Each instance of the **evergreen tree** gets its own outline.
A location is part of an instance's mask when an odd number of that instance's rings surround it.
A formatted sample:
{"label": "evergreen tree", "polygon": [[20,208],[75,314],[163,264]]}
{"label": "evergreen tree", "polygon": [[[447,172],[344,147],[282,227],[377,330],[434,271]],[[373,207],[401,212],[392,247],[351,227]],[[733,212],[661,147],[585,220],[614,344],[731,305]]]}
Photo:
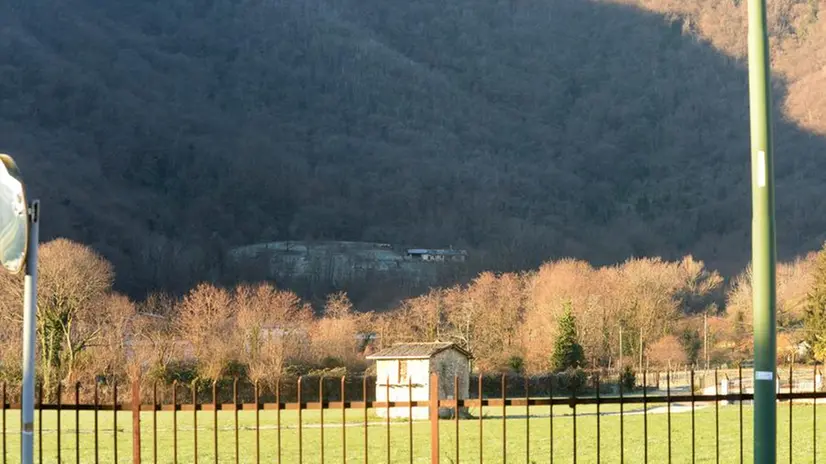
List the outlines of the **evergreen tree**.
{"label": "evergreen tree", "polygon": [[570,302],[564,303],[564,312],[559,321],[559,328],[557,337],[554,343],[554,349],[551,361],[553,371],[557,372],[561,372],[571,368],[579,368],[584,366],[585,362],[585,357],[583,348],[579,343],[576,328],[576,319],[572,312],[572,306]]}
{"label": "evergreen tree", "polygon": [[807,307],[804,322],[807,335],[807,340],[812,349],[814,357],[820,361],[826,360],[826,243],[823,248],[817,255],[814,273],[814,283],[812,289],[808,295],[807,302]]}

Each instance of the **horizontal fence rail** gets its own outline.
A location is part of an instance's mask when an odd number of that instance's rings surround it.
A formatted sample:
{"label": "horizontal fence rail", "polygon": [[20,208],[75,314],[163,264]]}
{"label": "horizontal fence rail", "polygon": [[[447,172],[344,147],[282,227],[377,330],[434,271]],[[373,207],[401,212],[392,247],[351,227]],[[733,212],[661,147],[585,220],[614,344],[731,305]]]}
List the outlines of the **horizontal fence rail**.
{"label": "horizontal fence rail", "polygon": [[[79,384],[38,389],[36,423],[36,453],[39,463],[160,462],[294,463],[357,462],[481,462],[696,462],[701,454],[702,462],[745,462],[751,451],[751,403],[753,396],[742,370],[695,372],[689,370],[684,374],[642,372],[633,376],[598,372],[537,377],[498,376],[442,377],[432,374],[425,379],[307,378],[279,381],[269,387],[236,381],[163,385],[134,382],[129,386],[94,384],[90,390]],[[819,459],[817,418],[819,408],[826,404],[820,371],[816,368],[790,369],[778,385],[778,439],[784,462],[815,462]],[[19,462],[20,409],[18,389],[12,394],[4,382],[1,401],[2,463]]]}

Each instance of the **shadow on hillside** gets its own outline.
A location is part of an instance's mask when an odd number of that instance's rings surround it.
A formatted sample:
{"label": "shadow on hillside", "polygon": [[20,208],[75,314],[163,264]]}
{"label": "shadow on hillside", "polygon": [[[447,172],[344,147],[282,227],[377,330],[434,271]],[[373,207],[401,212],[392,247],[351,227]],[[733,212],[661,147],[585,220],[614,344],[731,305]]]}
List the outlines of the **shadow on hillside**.
{"label": "shadow on hillside", "polygon": [[[0,94],[13,96],[0,106],[1,149],[24,156],[33,194],[45,202],[44,237],[66,236],[97,246],[117,265],[119,288],[135,295],[160,287],[179,292],[200,279],[217,279],[216,250],[262,241],[318,238],[374,241],[476,250],[473,267],[450,281],[461,281],[480,269],[528,270],[549,259],[572,255],[601,265],[647,254],[673,258],[690,253],[730,275],[748,263],[750,229],[749,152],[747,76],[744,60],[726,56],[690,33],[685,23],[632,7],[594,1],[480,0],[316,0],[237,5],[229,1],[152,3],[81,1],[67,10],[44,1],[15,3],[3,21],[15,40],[0,41],[0,55],[8,58]],[[819,246],[826,236],[826,202],[821,201],[824,140],[776,114],[777,225],[780,257],[786,259]],[[786,97],[784,81],[775,80],[775,109]],[[186,249],[186,267],[165,249]]]}
{"label": "shadow on hillside", "polygon": [[[435,1],[417,2],[408,12],[374,0],[348,12],[348,19],[363,26],[388,49],[407,60],[416,72],[448,84],[459,94],[483,98],[487,110],[505,124],[478,128],[486,133],[467,137],[486,147],[509,138],[521,141],[496,150],[497,159],[484,158],[500,174],[513,176],[504,189],[495,174],[485,178],[497,187],[488,208],[475,214],[488,229],[486,252],[469,271],[493,268],[504,270],[532,269],[551,257],[574,256],[599,264],[617,263],[631,256],[662,256],[672,260],[689,253],[732,276],[749,262],[751,212],[747,70],[745,58],[728,57],[688,31],[685,22],[631,7],[593,2],[488,2],[448,6]],[[785,81],[776,75],[773,83],[777,194],[777,238],[780,258],[788,260],[819,247],[826,236],[826,208],[821,200],[824,138],[803,130],[780,111],[787,96]],[[517,196],[523,204],[513,211],[519,220],[489,224],[483,220],[496,207],[499,192]]]}
{"label": "shadow on hillside", "polygon": [[[410,3],[408,9],[383,1],[354,2],[328,12],[371,44],[360,48],[370,56],[346,80],[379,73],[378,91],[363,91],[367,96],[388,99],[403,107],[420,98],[433,107],[413,117],[402,110],[390,126],[422,121],[425,126],[419,137],[447,130],[458,137],[461,163],[439,157],[443,153],[425,150],[415,155],[422,170],[440,189],[411,188],[407,179],[392,188],[402,192],[395,214],[410,214],[415,223],[409,234],[387,233],[414,241],[441,244],[459,235],[476,254],[465,272],[442,283],[463,282],[482,269],[528,270],[553,257],[574,256],[599,264],[617,263],[631,256],[662,256],[671,260],[690,253],[731,276],[747,265],[750,247],[750,178],[747,70],[745,60],[725,55],[688,31],[683,21],[625,6],[588,1],[451,3],[426,0]],[[778,245],[783,260],[818,247],[826,235],[826,210],[820,197],[825,140],[801,129],[778,111],[786,97],[786,84],[777,76],[774,80]],[[379,286],[374,295],[361,284],[357,296],[380,307],[394,304],[396,297],[414,295],[424,290],[401,284]],[[467,111],[457,112],[433,100],[448,94]],[[359,183],[370,177],[368,172],[351,172],[350,182]],[[426,207],[416,211],[401,205],[414,198]],[[351,123],[381,133],[357,116]],[[385,83],[398,70],[400,83]],[[432,219],[429,208],[444,216],[442,221]],[[452,230],[441,230],[433,223],[449,224]],[[333,115],[347,110],[340,107],[327,109]],[[454,171],[448,178],[433,170]],[[346,208],[335,213],[351,217]]]}
{"label": "shadow on hillside", "polygon": [[[508,125],[491,129],[493,134],[509,133],[522,143],[496,153],[508,159],[494,164],[498,172],[513,173],[515,188],[544,176],[547,181],[541,188],[511,190],[526,203],[525,216],[533,220],[533,228],[507,223],[493,229],[491,241],[502,256],[491,256],[490,265],[508,269],[531,269],[549,257],[576,256],[598,264],[622,261],[630,256],[657,255],[672,259],[689,253],[730,275],[746,266],[750,249],[750,178],[747,70],[745,60],[725,55],[691,33],[685,22],[631,7],[591,1],[519,2],[466,2],[451,6],[424,0],[403,11],[379,1],[370,1],[350,12],[349,18],[372,30],[389,46],[425,72],[447,78],[459,91],[484,98],[492,109],[509,115]],[[821,200],[825,139],[803,130],[780,114],[787,90],[782,78],[775,76],[774,87],[778,246],[783,260],[819,247],[826,236],[826,208]],[[548,204],[535,201],[540,195]]]}

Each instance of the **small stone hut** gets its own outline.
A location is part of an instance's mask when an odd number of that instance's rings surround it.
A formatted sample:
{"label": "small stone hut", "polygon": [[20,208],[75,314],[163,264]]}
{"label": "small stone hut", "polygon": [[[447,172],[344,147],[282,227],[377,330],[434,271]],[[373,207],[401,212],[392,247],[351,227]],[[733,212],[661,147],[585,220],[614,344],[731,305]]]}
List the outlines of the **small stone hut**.
{"label": "small stone hut", "polygon": [[[430,374],[439,374],[439,399],[454,399],[454,380],[458,375],[459,399],[468,399],[471,354],[454,343],[444,342],[431,343],[401,343],[372,354],[366,358],[376,361],[376,401],[386,401],[389,387],[389,401],[425,401],[429,400]],[[391,418],[407,418],[410,413],[407,407],[392,407],[390,411]],[[413,407],[413,419],[428,419],[428,407]],[[387,412],[385,408],[378,408],[375,413],[384,418]],[[461,407],[460,414],[467,409]]]}

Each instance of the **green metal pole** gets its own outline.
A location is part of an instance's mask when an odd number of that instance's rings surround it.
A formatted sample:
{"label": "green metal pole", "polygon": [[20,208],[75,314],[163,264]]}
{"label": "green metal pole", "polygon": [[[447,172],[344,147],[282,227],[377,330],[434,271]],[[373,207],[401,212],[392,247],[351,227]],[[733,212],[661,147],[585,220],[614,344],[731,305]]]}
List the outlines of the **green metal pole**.
{"label": "green metal pole", "polygon": [[769,51],[765,0],[749,0],[748,8],[749,34],[748,41],[751,142],[753,218],[752,224],[754,341],[754,464],[774,464],[776,460],[776,328],[775,306],[776,298],[775,265],[775,238],[773,173]]}

